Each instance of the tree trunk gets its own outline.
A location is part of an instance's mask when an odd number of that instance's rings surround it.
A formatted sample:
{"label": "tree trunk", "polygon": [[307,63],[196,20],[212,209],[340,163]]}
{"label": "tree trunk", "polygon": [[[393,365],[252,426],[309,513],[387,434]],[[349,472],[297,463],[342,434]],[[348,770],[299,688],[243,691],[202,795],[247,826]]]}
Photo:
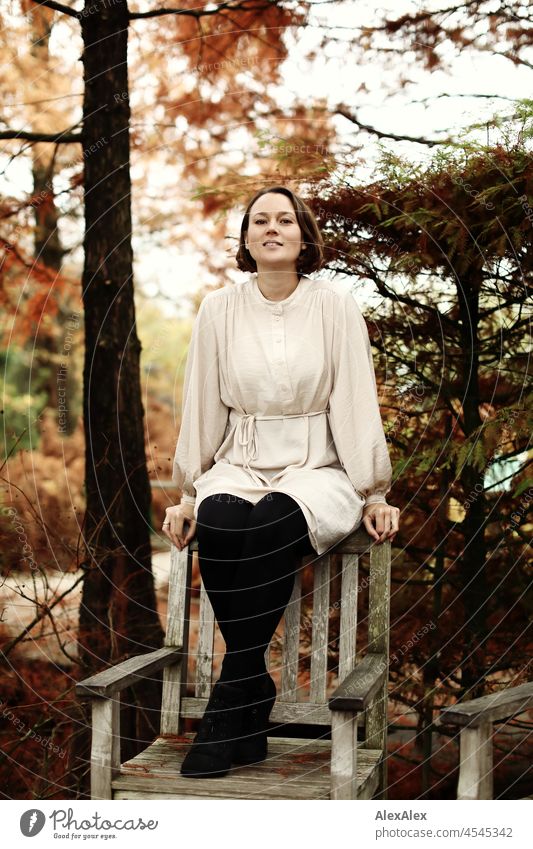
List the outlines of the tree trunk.
{"label": "tree trunk", "polygon": [[[139,361],[141,348],[136,331],[132,266],[129,143],[129,107],[127,61],[128,10],[126,1],[91,0],[91,12],[81,16],[85,91],[84,96],[83,151],[85,163],[85,261],[82,281],[85,318],[84,409],[86,444],[86,497],[85,540],[87,548],[87,571],[80,610],[79,637],[81,671],[84,676],[107,667],[111,663],[162,646],[163,634],[157,613],[151,561],[150,536],[150,488],[146,465]],[[122,759],[127,759],[143,749],[158,731],[161,696],[160,680],[151,680],[124,691],[121,717]],[[88,735],[78,745],[80,771],[87,756]],[[148,712],[135,712],[135,700],[142,700]],[[79,789],[82,796],[88,789],[86,774]],[[90,729],[90,714],[84,705],[86,729]]]}
{"label": "tree trunk", "polygon": [[[421,740],[420,751],[422,755],[421,776],[421,791],[422,797],[431,790],[431,774],[433,743],[433,729],[435,705],[435,685],[440,672],[439,650],[442,644],[442,638],[439,618],[442,611],[442,582],[445,574],[446,548],[449,534],[448,519],[450,472],[445,466],[440,473],[437,532],[437,544],[435,552],[435,561],[432,584],[432,620],[435,627],[427,633],[428,647],[428,659],[422,669],[424,695],[419,713],[419,724],[417,732],[417,740]],[[451,416],[447,411],[444,415],[443,432],[443,443],[447,444],[451,438],[452,426]]]}
{"label": "tree trunk", "polygon": [[[32,146],[33,208],[35,225],[34,252],[35,259],[49,268],[59,271],[64,253],[60,239],[58,225],[58,214],[53,191],[53,178],[54,170],[53,147],[48,143],[38,143]],[[57,338],[45,321],[38,326],[36,339],[30,338],[27,344],[28,350],[32,349],[33,369],[38,381],[33,383],[33,389],[38,393],[44,391],[46,395],[46,406],[52,410],[57,418],[58,406],[58,352]],[[31,17],[31,54],[37,59],[44,75],[49,71],[49,43],[54,12],[47,7],[32,5],[29,10]],[[48,130],[46,126],[39,126],[39,120],[33,128],[36,132]],[[64,326],[67,317],[60,312],[58,316],[59,323]],[[73,391],[66,390],[66,398],[73,398]]]}
{"label": "tree trunk", "polygon": [[[465,648],[466,653],[462,665],[462,699],[474,698],[483,694],[486,666],[487,612],[488,592],[486,567],[485,514],[484,481],[485,471],[476,469],[471,457],[466,459],[461,475],[465,500],[469,505],[461,528],[464,534],[462,558],[458,570],[464,614]],[[479,409],[479,297],[480,283],[473,274],[470,280],[462,280],[457,287],[462,345],[464,358],[463,369],[462,403],[466,437],[470,436],[482,424]]]}

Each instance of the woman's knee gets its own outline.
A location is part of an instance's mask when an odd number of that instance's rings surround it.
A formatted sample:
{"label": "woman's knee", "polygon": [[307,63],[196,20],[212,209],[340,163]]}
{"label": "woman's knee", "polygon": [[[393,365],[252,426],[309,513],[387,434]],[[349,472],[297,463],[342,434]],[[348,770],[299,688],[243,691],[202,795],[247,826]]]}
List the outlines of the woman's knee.
{"label": "woman's knee", "polygon": [[208,534],[216,534],[221,531],[236,530],[242,530],[246,525],[246,520],[253,503],[229,493],[217,493],[203,499],[199,506],[197,516],[197,534],[199,538],[204,537]]}
{"label": "woman's knee", "polygon": [[271,542],[270,549],[288,545],[301,546],[304,538],[308,536],[307,522],[300,506],[291,496],[280,492],[273,492],[262,498],[249,513],[247,528],[263,548]]}

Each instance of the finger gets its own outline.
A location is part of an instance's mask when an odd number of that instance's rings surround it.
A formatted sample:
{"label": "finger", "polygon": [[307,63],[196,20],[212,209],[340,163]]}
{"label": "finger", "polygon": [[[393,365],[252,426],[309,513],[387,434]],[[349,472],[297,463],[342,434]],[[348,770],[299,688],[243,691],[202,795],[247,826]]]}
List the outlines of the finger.
{"label": "finger", "polygon": [[391,528],[389,534],[389,538],[391,543],[399,530],[399,510],[395,510],[391,515]]}
{"label": "finger", "polygon": [[184,544],[188,544],[195,536],[196,532],[196,525],[197,525],[196,521],[191,521],[189,530],[188,531],[184,539]]}
{"label": "finger", "polygon": [[363,518],[363,523],[369,535],[375,540],[379,539],[379,535],[375,529],[372,523],[372,517],[367,515]]}
{"label": "finger", "polygon": [[174,520],[174,522],[171,521],[171,524],[169,528],[169,537],[172,543],[181,550],[182,545],[181,538],[182,529],[180,526],[179,520]]}
{"label": "finger", "polygon": [[378,544],[384,541],[388,529],[387,522],[387,514],[379,508],[371,515],[375,520],[376,528],[378,535],[376,541]]}
{"label": "finger", "polygon": [[384,522],[384,529],[381,538],[381,542],[384,542],[389,536],[391,529],[391,517],[390,513],[386,513],[383,518]]}

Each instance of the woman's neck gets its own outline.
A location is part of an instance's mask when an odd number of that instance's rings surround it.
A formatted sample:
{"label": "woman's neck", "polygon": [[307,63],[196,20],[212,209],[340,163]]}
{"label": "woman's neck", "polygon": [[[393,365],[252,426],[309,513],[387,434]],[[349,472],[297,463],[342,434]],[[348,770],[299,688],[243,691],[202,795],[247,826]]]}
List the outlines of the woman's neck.
{"label": "woman's neck", "polygon": [[300,276],[296,270],[272,270],[258,269],[257,274],[257,283],[261,292],[268,299],[274,301],[280,301],[288,298],[297,287],[299,282]]}

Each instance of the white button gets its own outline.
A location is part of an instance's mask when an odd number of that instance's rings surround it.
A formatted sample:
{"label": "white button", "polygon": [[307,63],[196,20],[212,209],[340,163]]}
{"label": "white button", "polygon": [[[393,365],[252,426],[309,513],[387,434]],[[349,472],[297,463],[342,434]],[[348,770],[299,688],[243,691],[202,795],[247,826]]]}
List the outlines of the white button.
{"label": "white button", "polygon": [[283,384],[282,383],[280,388],[284,391],[288,389],[287,385]]}

